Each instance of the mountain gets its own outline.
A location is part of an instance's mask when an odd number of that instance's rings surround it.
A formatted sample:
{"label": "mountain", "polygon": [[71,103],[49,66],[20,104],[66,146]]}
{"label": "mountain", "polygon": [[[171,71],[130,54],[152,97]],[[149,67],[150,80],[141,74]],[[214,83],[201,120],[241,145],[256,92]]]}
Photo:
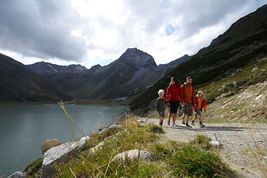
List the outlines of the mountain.
{"label": "mountain", "polygon": [[87,73],[82,76],[87,81],[76,93],[76,97],[86,98],[93,99],[108,99],[115,98],[126,97],[142,90],[151,85],[161,78],[164,75],[169,72],[178,65],[191,57],[186,55],[179,59],[171,63],[164,65],[157,66],[155,62],[153,57],[147,53],[140,50],[136,48],[129,48],[116,60],[110,64],[106,66],[95,66],[88,70]]}
{"label": "mountain", "polygon": [[82,99],[107,99],[125,97],[129,96],[141,91],[154,83],[178,65],[190,59],[189,55],[186,55],[167,64],[157,66],[152,56],[136,48],[129,48],[115,61],[106,66],[95,65],[88,69],[80,65],[60,66],[54,64],[43,62],[36,63],[28,66],[28,68],[42,76],[44,78],[48,80],[61,91],[70,95],[75,98]]}
{"label": "mountain", "polygon": [[76,96],[78,97],[90,99],[104,99],[117,98],[126,96],[132,89],[140,87],[138,83],[131,82],[131,79],[141,70],[146,70],[151,71],[157,67],[157,66],[152,56],[136,48],[128,48],[118,59],[106,66],[100,67],[100,66],[89,69],[86,74],[82,76],[87,79],[85,84],[76,92]]}
{"label": "mountain", "polygon": [[79,73],[79,72],[87,70],[87,68],[78,64],[76,65],[63,66],[57,65],[41,61],[43,62],[39,62],[29,65],[28,64],[28,69],[29,68],[34,71],[38,73],[39,74],[46,74],[53,73],[51,74],[58,73]]}
{"label": "mountain", "polygon": [[30,101],[34,102],[39,101],[57,101],[61,99],[68,99],[67,95],[63,94],[56,89],[47,81],[35,73],[30,70],[24,65],[7,56],[0,54],[0,93],[0,101],[4,102],[8,101],[17,102]]}
{"label": "mountain", "polygon": [[[153,99],[157,97],[157,91],[161,88],[167,89],[168,84],[171,76],[176,76],[180,81],[184,81],[185,77],[190,74],[193,78],[194,86],[197,89],[204,89],[207,95],[209,102],[213,101],[218,96],[224,92],[220,87],[226,84],[228,78],[235,76],[240,76],[235,78],[234,85],[243,85],[238,88],[250,86],[248,85],[266,80],[266,69],[258,70],[259,74],[254,76],[254,73],[251,72],[254,66],[266,66],[265,60],[267,56],[267,5],[265,5],[260,8],[235,22],[226,32],[214,39],[208,47],[203,48],[196,54],[192,56],[190,60],[178,66],[167,75],[166,75],[152,86],[145,91],[134,98],[130,104],[130,110],[140,114],[144,113],[151,109],[153,101]],[[243,75],[239,75],[241,70]]]}
{"label": "mountain", "polygon": [[51,83],[59,90],[70,95],[75,91],[79,89],[84,81],[82,75],[85,74],[88,69],[85,67],[81,65],[75,65],[63,66],[50,63],[46,62],[39,62],[29,65],[27,65],[27,68],[38,74]]}

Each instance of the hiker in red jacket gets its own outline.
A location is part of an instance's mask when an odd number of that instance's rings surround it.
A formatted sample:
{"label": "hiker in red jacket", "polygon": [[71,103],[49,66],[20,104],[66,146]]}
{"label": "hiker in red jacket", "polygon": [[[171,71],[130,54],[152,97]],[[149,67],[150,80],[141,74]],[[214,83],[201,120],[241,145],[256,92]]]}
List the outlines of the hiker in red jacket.
{"label": "hiker in red jacket", "polygon": [[181,102],[183,107],[184,119],[182,123],[185,124],[186,124],[186,126],[191,128],[193,126],[190,126],[188,122],[189,122],[191,116],[193,115],[192,106],[194,106],[194,91],[192,85],[192,80],[191,76],[189,76],[186,78],[186,82],[181,86]]}
{"label": "hiker in red jacket", "polygon": [[173,77],[172,77],[169,85],[167,89],[166,96],[166,101],[169,106],[170,110],[169,118],[168,121],[168,125],[170,125],[170,120],[172,117],[172,126],[176,127],[177,126],[175,122],[180,100],[180,86],[178,81],[177,78]]}

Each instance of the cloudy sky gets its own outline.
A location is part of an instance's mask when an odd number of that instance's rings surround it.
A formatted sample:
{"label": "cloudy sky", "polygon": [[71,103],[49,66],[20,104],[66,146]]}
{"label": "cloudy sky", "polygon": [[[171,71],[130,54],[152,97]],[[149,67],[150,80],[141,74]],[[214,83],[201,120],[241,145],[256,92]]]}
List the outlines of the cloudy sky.
{"label": "cloudy sky", "polygon": [[212,40],[229,28],[231,24],[243,16],[254,11],[259,7],[267,3],[267,0],[222,0],[218,1],[212,0],[56,0],[0,0],[0,52],[10,56],[23,63],[27,64],[42,61],[52,62],[57,64],[66,65],[72,63],[79,63],[89,68],[93,65],[98,64],[105,65],[117,59],[127,48],[136,47],[152,55],[157,63],[167,63],[185,54],[191,55],[197,52],[201,48],[208,45]]}

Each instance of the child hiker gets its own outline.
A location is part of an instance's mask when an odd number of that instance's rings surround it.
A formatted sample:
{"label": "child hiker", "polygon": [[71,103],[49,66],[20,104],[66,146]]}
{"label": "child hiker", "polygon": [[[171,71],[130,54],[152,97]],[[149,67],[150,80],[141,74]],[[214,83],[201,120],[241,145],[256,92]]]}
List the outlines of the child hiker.
{"label": "child hiker", "polygon": [[202,121],[202,112],[207,110],[207,106],[203,91],[198,91],[196,97],[195,95],[195,100],[194,104],[195,104],[193,108],[194,110],[194,116],[192,122],[193,127],[195,125],[194,122],[195,119],[199,119],[200,127],[202,128],[206,127],[205,126]]}
{"label": "child hiker", "polygon": [[160,121],[159,120],[159,125],[162,126],[163,124],[163,120],[165,116],[165,105],[164,90],[162,89],[161,88],[158,92],[159,97],[157,98],[156,103],[156,108],[159,115]]}

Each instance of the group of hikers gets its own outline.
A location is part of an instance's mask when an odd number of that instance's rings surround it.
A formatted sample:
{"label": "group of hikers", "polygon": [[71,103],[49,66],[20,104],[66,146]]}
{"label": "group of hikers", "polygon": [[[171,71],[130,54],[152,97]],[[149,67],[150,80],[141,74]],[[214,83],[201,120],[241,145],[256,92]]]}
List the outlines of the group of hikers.
{"label": "group of hikers", "polygon": [[[205,128],[201,116],[203,112],[207,110],[207,105],[206,100],[204,96],[204,91],[199,91],[195,94],[192,84],[192,77],[187,75],[185,84],[180,85],[176,77],[172,77],[166,92],[166,99],[164,98],[165,93],[163,89],[161,89],[157,92],[159,96],[156,101],[156,108],[160,119],[159,123],[162,127],[165,114],[166,104],[169,109],[168,125],[170,125],[172,119],[172,126],[177,127],[176,123],[177,111],[183,117],[182,124],[190,128],[195,125],[195,120],[199,120],[200,127]],[[189,121],[193,115],[193,118],[190,126]]]}

